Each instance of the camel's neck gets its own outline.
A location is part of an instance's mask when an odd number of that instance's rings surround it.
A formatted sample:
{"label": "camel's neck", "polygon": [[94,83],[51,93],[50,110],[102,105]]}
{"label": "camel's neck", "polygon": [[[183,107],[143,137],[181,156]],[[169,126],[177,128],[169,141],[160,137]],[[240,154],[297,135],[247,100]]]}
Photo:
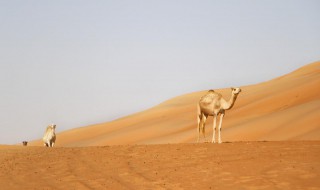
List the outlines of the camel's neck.
{"label": "camel's neck", "polygon": [[237,98],[238,94],[233,94],[232,92],[231,97],[227,102],[226,100],[222,106],[224,110],[228,110],[232,108]]}

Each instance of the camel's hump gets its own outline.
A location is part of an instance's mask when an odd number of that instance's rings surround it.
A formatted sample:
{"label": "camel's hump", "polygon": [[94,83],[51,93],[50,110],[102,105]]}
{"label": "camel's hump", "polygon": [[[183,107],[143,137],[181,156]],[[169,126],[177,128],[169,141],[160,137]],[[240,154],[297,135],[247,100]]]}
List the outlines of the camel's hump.
{"label": "camel's hump", "polygon": [[212,103],[215,99],[219,99],[223,96],[221,94],[211,91],[205,95],[201,97],[199,102],[202,104],[208,104]]}

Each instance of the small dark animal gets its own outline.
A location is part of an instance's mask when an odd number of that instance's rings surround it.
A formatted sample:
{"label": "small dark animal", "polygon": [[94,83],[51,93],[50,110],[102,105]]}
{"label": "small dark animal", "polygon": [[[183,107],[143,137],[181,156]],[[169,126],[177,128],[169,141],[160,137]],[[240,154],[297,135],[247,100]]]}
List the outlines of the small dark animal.
{"label": "small dark animal", "polygon": [[28,142],[26,141],[24,141],[22,142],[23,146],[27,146]]}

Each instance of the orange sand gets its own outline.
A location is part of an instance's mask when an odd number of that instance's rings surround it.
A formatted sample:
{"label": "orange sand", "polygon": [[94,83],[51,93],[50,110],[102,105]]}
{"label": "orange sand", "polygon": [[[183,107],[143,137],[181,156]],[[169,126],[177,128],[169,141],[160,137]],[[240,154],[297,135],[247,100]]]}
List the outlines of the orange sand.
{"label": "orange sand", "polygon": [[[193,144],[197,139],[196,120],[196,105],[198,100],[206,91],[192,93],[180,96],[167,101],[151,109],[110,122],[65,131],[57,134],[56,148],[36,147],[42,144],[41,140],[30,142],[28,147],[16,146],[0,146],[0,189],[218,189],[289,189],[320,189],[320,88],[320,62],[316,62],[289,74],[261,84],[241,87],[242,91],[237,100],[232,110],[227,111],[223,123],[222,140],[229,143],[217,144],[205,143]],[[212,129],[212,119],[207,120],[207,134],[211,139]],[[217,91],[230,98],[230,89],[221,89]]]}
{"label": "orange sand", "polygon": [[[260,84],[241,87],[242,91],[239,96],[233,108],[227,111],[223,121],[222,136],[222,141],[244,141],[271,140],[320,140],[320,62],[315,62],[284,76]],[[197,137],[196,110],[196,105],[199,99],[206,91],[201,91],[180,96],[167,101],[151,109],[135,114],[110,122],[70,130],[62,132],[57,135],[57,146],[93,146],[108,145],[133,144],[187,143],[195,142]],[[212,138],[212,117],[207,120],[206,131],[207,137]],[[231,91],[230,89],[215,89],[229,99]],[[42,145],[41,141],[30,142],[30,145]]]}
{"label": "orange sand", "polygon": [[66,189],[170,189],[178,190],[183,189],[214,189],[218,190],[227,189],[257,189],[261,190],[278,189],[284,190],[307,189],[313,190],[320,189],[320,161],[320,141],[284,141],[280,142],[243,142],[216,144],[206,143],[195,144],[131,145],[90,147],[74,147],[70,148],[60,147],[51,148],[37,147],[7,146],[0,146],[0,189],[45,189],[49,190]]}

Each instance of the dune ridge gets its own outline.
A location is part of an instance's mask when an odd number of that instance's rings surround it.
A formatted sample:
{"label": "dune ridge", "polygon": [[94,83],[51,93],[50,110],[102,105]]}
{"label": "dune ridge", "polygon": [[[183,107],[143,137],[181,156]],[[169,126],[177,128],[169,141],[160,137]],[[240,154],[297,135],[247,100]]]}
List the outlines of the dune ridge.
{"label": "dune ridge", "polygon": [[[227,111],[223,122],[222,133],[222,141],[271,141],[294,140],[320,140],[320,62],[315,62],[307,65],[288,74],[262,83],[241,87],[242,91],[239,96],[233,108]],[[195,142],[197,137],[196,122],[196,105],[199,99],[207,90],[179,96],[166,101],[150,109],[113,121],[65,131],[57,134],[57,146],[96,146],[130,144],[155,144],[178,143],[188,143]],[[212,117],[207,120],[206,130],[207,138],[211,140],[212,134]],[[231,89],[228,88],[224,89],[213,89],[223,94],[226,99],[230,98]],[[41,145],[41,140],[30,142],[30,145]]]}

